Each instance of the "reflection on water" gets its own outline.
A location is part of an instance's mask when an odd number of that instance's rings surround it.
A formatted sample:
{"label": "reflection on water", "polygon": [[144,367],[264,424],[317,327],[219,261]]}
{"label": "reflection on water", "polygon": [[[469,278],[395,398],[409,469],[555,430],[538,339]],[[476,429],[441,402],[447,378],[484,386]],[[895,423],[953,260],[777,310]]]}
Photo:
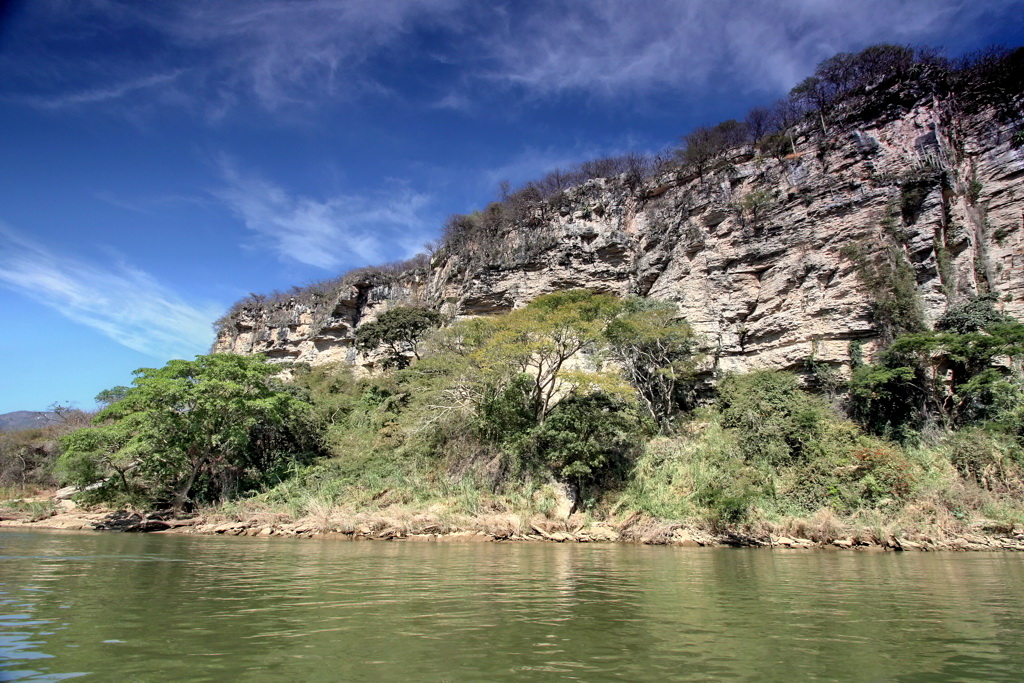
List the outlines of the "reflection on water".
{"label": "reflection on water", "polygon": [[114,534],[24,533],[0,532],[0,680],[55,680],[85,675],[98,680],[676,680],[1018,680],[1024,664],[1024,557],[1006,554],[914,554],[658,548],[608,545],[374,543]]}

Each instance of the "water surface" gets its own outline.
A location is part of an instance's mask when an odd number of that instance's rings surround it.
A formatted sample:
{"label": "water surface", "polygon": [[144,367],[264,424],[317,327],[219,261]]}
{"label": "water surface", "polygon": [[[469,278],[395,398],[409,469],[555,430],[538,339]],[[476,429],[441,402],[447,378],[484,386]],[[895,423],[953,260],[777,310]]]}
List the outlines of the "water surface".
{"label": "water surface", "polygon": [[1024,672],[1024,556],[998,553],[886,553],[668,548],[615,545],[386,543],[86,533],[42,533],[0,531],[0,680],[53,680],[81,676],[86,680],[347,681],[410,680],[1019,680]]}

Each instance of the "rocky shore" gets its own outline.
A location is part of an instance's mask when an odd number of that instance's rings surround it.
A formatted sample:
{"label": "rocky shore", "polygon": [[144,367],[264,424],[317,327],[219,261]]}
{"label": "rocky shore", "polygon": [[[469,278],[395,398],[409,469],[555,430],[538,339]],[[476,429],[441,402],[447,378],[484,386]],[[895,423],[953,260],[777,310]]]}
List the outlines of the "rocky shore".
{"label": "rocky shore", "polygon": [[730,528],[714,530],[634,516],[619,522],[590,521],[578,513],[561,522],[536,515],[528,520],[514,514],[477,516],[450,520],[431,514],[396,516],[362,513],[344,517],[311,517],[293,520],[278,512],[233,519],[218,515],[178,518],[121,511],[90,511],[63,509],[42,518],[6,513],[0,519],[0,528],[82,530],[364,541],[368,540],[400,542],[523,542],[602,543],[614,542],[685,547],[741,547],[803,550],[816,549],[902,551],[1024,551],[1024,530],[977,522],[963,532],[935,534],[906,532],[894,533],[865,530],[824,533],[819,530],[802,537],[771,529]]}

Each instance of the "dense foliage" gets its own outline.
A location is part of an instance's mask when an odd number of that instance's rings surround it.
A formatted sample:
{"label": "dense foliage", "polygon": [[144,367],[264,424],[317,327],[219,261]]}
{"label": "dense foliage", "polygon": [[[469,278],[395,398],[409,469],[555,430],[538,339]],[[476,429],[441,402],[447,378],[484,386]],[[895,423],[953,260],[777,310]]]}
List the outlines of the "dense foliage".
{"label": "dense foliage", "polygon": [[79,430],[60,439],[63,449],[58,468],[68,481],[84,487],[99,483],[94,496],[151,506],[171,505],[176,511],[198,504],[227,499],[282,478],[290,468],[310,457],[313,446],[305,416],[308,406],[270,379],[278,370],[261,358],[219,354],[198,357],[193,361],[173,360],[161,369],[138,369],[132,388],[94,417],[95,427]]}
{"label": "dense foliage", "polygon": [[983,296],[950,309],[936,324],[936,330],[904,334],[896,338],[874,363],[855,369],[850,384],[850,397],[854,414],[871,432],[899,439],[910,437],[929,422],[952,427],[985,422],[1006,424],[1013,432],[1022,429],[1016,424],[1022,414],[1024,381],[1020,359],[1024,354],[1024,325],[994,310],[994,296]]}
{"label": "dense foliage", "polygon": [[[78,485],[101,484],[85,496],[148,507],[189,507],[232,500],[245,509],[283,506],[294,516],[338,509],[449,510],[478,516],[504,512],[551,513],[558,504],[557,486],[568,486],[576,508],[597,516],[637,513],[730,529],[788,519],[834,519],[948,529],[980,516],[1015,523],[1024,519],[1024,413],[1020,398],[1024,326],[996,311],[994,297],[982,297],[951,308],[932,331],[900,334],[873,362],[858,364],[845,403],[808,389],[797,375],[772,370],[724,377],[699,393],[700,343],[672,305],[576,290],[547,295],[510,314],[464,320],[416,335],[417,354],[357,380],[349,367],[291,367],[289,385],[274,379],[277,368],[260,359],[216,354],[139,372],[135,381],[88,426],[64,437],[59,472]],[[310,458],[322,444],[323,457]]]}
{"label": "dense foliage", "polygon": [[386,353],[384,366],[389,367],[406,367],[410,361],[410,355],[418,361],[420,343],[425,333],[440,324],[441,316],[435,312],[424,308],[398,307],[381,313],[377,320],[362,324],[356,331],[355,340],[356,347],[365,352],[371,352],[383,346]]}

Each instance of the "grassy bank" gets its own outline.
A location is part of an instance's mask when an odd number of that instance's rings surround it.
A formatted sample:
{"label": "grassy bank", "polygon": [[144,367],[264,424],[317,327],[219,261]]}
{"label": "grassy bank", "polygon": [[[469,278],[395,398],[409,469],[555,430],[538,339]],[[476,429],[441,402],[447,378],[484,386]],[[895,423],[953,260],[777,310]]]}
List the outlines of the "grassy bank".
{"label": "grassy bank", "polygon": [[436,329],[408,310],[382,315],[367,349],[378,349],[374,371],[357,378],[349,366],[290,366],[286,377],[261,358],[215,355],[139,372],[133,387],[86,426],[61,437],[56,476],[82,489],[76,503],[178,518],[191,514],[249,532],[290,528],[363,537],[403,537],[472,533],[496,539],[568,534],[574,539],[674,542],[697,539],[760,543],[786,536],[810,543],[934,544],[981,533],[1012,538],[1024,528],[1024,412],[1020,364],[1024,327],[994,311],[988,298],[952,310],[932,331],[901,334],[871,363],[856,362],[849,381],[809,358],[804,376],[774,370],[713,377],[700,342],[670,304],[575,291],[549,295],[507,315],[458,321]]}

